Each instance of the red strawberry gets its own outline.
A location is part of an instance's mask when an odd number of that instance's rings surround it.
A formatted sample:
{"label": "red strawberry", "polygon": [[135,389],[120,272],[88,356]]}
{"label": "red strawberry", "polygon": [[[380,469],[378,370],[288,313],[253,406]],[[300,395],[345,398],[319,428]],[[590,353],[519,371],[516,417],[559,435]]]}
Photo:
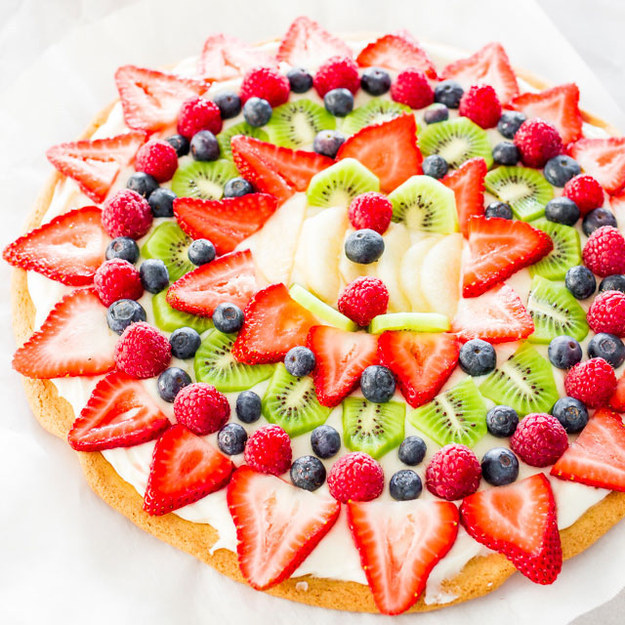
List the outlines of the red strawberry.
{"label": "red strawberry", "polygon": [[233,475],[227,490],[227,503],[237,531],[237,552],[240,569],[244,577],[253,588],[261,590],[277,584],[290,576],[306,558],[333,526],[339,515],[341,505],[330,496],[319,492],[313,493],[297,488],[275,476],[258,473],[246,466],[242,466]]}
{"label": "red strawberry", "polygon": [[176,121],[181,104],[186,100],[192,97],[201,95],[207,91],[210,85],[210,81],[192,79],[181,77],[176,75],[130,65],[119,67],[115,75],[115,80],[122,104],[125,122],[130,128],[152,132],[162,130]]}
{"label": "red strawberry", "polygon": [[380,363],[389,368],[395,374],[398,385],[407,402],[415,408],[433,399],[453,372],[459,358],[459,343],[454,335],[445,333],[435,334],[400,331],[386,331],[379,337],[378,344]]}
{"label": "red strawberry", "polygon": [[367,366],[376,364],[378,360],[377,351],[377,337],[368,333],[350,332],[327,326],[313,326],[308,334],[307,345],[315,354],[316,366],[312,374],[318,399],[322,405],[332,407],[338,405],[342,400],[346,396],[358,386],[361,374]]}
{"label": "red strawberry", "polygon": [[480,491],[464,499],[460,507],[461,521],[469,534],[481,544],[506,556],[522,574],[535,583],[552,584],[557,577],[562,567],[562,554],[555,501],[548,479],[540,473],[509,485]]}
{"label": "red strawberry", "polygon": [[606,191],[611,194],[617,193],[625,187],[625,137],[601,138],[581,139],[571,146],[569,150],[570,155],[579,163],[584,173],[588,174],[596,178]]}
{"label": "red strawberry", "polygon": [[201,316],[212,316],[215,308],[222,302],[229,302],[243,308],[258,288],[252,254],[247,250],[225,255],[188,273],[170,286],[166,298],[168,303],[175,309]]}
{"label": "red strawberry", "polygon": [[245,321],[232,348],[232,354],[236,360],[248,364],[272,363],[281,361],[292,347],[305,344],[308,333],[311,327],[318,324],[317,320],[309,311],[293,300],[284,284],[278,283],[269,286],[257,292],[245,307],[244,314]]}
{"label": "red strawberry", "polygon": [[62,174],[71,178],[79,185],[81,191],[96,203],[102,203],[122,168],[130,164],[140,146],[145,142],[146,136],[143,132],[130,132],[113,137],[91,140],[83,140],[61,144],[51,147],[46,153],[48,160]]}
{"label": "red strawberry", "polygon": [[351,502],[347,504],[347,518],[351,533],[360,555],[361,564],[365,573],[377,607],[381,613],[393,615],[400,614],[414,605],[425,588],[428,577],[432,569],[447,553],[455,542],[458,530],[458,509],[453,503],[436,501],[382,502],[384,501],[363,503]]}
{"label": "red strawberry", "polygon": [[380,180],[381,191],[387,194],[413,175],[422,173],[421,165],[423,158],[418,146],[416,135],[416,123],[413,114],[405,114],[388,121],[366,127],[347,139],[341,146],[337,154],[337,159],[350,158],[355,158],[374,173]]}
{"label": "red strawberry", "polygon": [[150,515],[161,516],[195,502],[209,494],[222,488],[227,484],[235,468],[234,464],[207,441],[193,433],[180,423],[167,429],[157,442],[153,452],[152,461],[144,498],[143,509]]}
{"label": "red strawberry", "polygon": [[43,379],[68,376],[99,375],[112,370],[115,365],[113,355],[118,336],[108,328],[106,320],[106,311],[93,287],[74,290],[58,302],[42,325],[14,355],[12,364],[14,369],[28,377]]}
{"label": "red strawberry", "polygon": [[616,389],[613,394],[608,403],[611,408],[619,412],[625,412],[625,373],[618,379]]}
{"label": "red strawberry", "polygon": [[97,451],[120,447],[129,447],[155,439],[170,426],[169,420],[143,384],[119,371],[114,371],[98,382],[87,403],[74,423],[68,435],[68,441],[73,449],[81,451]]}
{"label": "red strawberry", "polygon": [[97,269],[104,260],[106,247],[109,241],[108,236],[102,225],[100,209],[94,206],[87,206],[58,216],[8,245],[3,252],[3,258],[14,266],[31,271],[35,271],[49,278],[71,286],[79,286],[91,283]]}
{"label": "red strawberry", "polygon": [[475,215],[479,216],[484,215],[484,179],[488,169],[486,162],[482,157],[476,157],[465,161],[459,168],[449,173],[440,181],[453,190],[455,195],[460,230],[466,236],[468,232],[468,220]]}
{"label": "red strawberry", "polygon": [[270,195],[259,193],[253,193],[241,197],[225,198],[221,200],[203,200],[195,198],[179,198],[174,201],[174,214],[181,228],[194,239],[201,238],[207,238],[213,243],[219,255],[233,251],[239,243],[261,228],[277,208],[277,199]]}
{"label": "red strawberry", "polygon": [[506,279],[519,270],[535,263],[549,253],[553,248],[552,240],[548,235],[524,222],[496,218],[474,217],[469,220],[468,233],[469,255],[463,265],[463,297],[475,297],[487,291],[494,285]]}

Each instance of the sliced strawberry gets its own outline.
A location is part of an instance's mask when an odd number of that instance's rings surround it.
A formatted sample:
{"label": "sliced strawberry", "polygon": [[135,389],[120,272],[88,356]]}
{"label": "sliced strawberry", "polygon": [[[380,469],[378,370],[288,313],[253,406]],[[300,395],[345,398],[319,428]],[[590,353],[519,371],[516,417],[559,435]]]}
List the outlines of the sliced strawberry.
{"label": "sliced strawberry", "polygon": [[312,493],[294,486],[272,475],[258,473],[247,466],[242,466],[233,475],[227,490],[227,503],[237,531],[237,552],[240,569],[244,577],[253,588],[262,590],[279,583],[291,576],[333,526],[339,516],[340,504],[329,495],[318,492]]}
{"label": "sliced strawberry", "polygon": [[449,173],[440,181],[454,191],[460,230],[466,237],[468,232],[468,222],[471,217],[484,215],[484,181],[488,168],[485,160],[479,156],[465,161],[459,168]]}
{"label": "sliced strawberry", "polygon": [[378,338],[378,347],[380,362],[395,374],[399,388],[407,402],[413,407],[418,407],[428,402],[434,398],[450,376],[456,366],[459,356],[459,343],[455,335],[443,333],[432,334],[403,331],[386,331]]}
{"label": "sliced strawberry", "polygon": [[479,338],[494,344],[527,338],[535,330],[532,318],[514,289],[504,283],[494,287],[478,297],[467,299],[461,298],[455,317],[452,323],[452,331],[463,341]]}
{"label": "sliced strawberry", "polygon": [[347,506],[348,524],[377,607],[381,613],[392,615],[400,614],[414,605],[425,588],[428,577],[432,569],[449,551],[455,542],[458,530],[458,509],[453,503],[440,501],[422,501],[396,502],[377,501],[373,502],[349,502]]}
{"label": "sliced strawberry", "polygon": [[47,150],[46,155],[51,164],[62,174],[71,178],[78,184],[82,192],[95,202],[99,203],[103,202],[121,169],[131,163],[138,149],[146,140],[145,132],[129,132],[114,137],[90,140],[83,140],[56,145]]}
{"label": "sliced strawberry", "polygon": [[610,137],[604,138],[581,139],[572,145],[569,150],[570,155],[579,163],[584,173],[593,176],[609,194],[616,194],[625,188],[625,137]]}
{"label": "sliced strawberry", "polygon": [[566,83],[538,93],[524,93],[513,98],[509,103],[509,107],[515,110],[522,111],[529,118],[541,118],[553,124],[559,132],[564,144],[576,141],[582,136],[582,125],[583,121],[579,107],[579,89],[575,83]]}
{"label": "sliced strawberry", "polygon": [[96,451],[120,447],[129,447],[155,439],[170,426],[170,422],[145,387],[142,382],[116,370],[98,382],[80,416],[76,419],[68,436],[68,441],[73,449],[81,451]]}
{"label": "sliced strawberry", "polygon": [[455,61],[445,67],[442,73],[443,79],[454,79],[461,83],[465,88],[477,83],[486,83],[494,88],[501,103],[506,104],[519,93],[519,89],[515,73],[511,66],[507,55],[502,45],[497,42],[491,42],[469,57]]}
{"label": "sliced strawberry", "polygon": [[277,208],[277,201],[275,197],[267,194],[253,193],[244,196],[211,201],[194,198],[179,198],[174,201],[174,214],[181,228],[192,238],[207,238],[213,243],[219,255],[233,251],[238,244],[261,228]]}
{"label": "sliced strawberry", "polygon": [[557,577],[562,567],[562,552],[557,523],[556,505],[548,479],[541,472],[512,484],[480,491],[464,499],[460,507],[461,520],[468,533],[481,544],[506,556],[522,574],[535,583],[552,584]]}
{"label": "sliced strawberry", "polygon": [[125,122],[130,128],[152,132],[162,130],[176,121],[182,103],[191,97],[200,96],[206,92],[210,85],[210,81],[185,78],[176,75],[130,65],[119,67],[115,75],[115,80],[122,104]]}
{"label": "sliced strawberry", "polygon": [[170,286],[166,298],[168,303],[175,309],[201,316],[212,316],[215,309],[220,303],[229,302],[243,309],[258,288],[251,252],[247,250],[227,254],[188,273]]}
{"label": "sliced strawberry", "polygon": [[290,297],[289,293],[284,284],[278,283],[269,286],[257,292],[249,302],[244,311],[244,323],[232,347],[232,354],[238,361],[249,364],[280,362],[292,347],[305,344],[308,333],[311,327],[318,324],[316,317]]}
{"label": "sliced strawberry", "polygon": [[463,296],[468,298],[480,295],[521,269],[537,262],[553,249],[553,242],[548,235],[525,222],[508,220],[500,218],[473,217],[469,220],[468,233],[469,255],[463,264]]}
{"label": "sliced strawberry", "polygon": [[616,389],[613,394],[609,401],[609,406],[613,409],[619,412],[625,412],[625,374],[623,374],[618,380]]}
{"label": "sliced strawberry", "polygon": [[105,259],[106,246],[110,240],[102,225],[100,209],[94,206],[89,206],[65,213],[14,241],[3,251],[3,258],[11,264],[22,269],[35,271],[49,278],[71,286],[80,286],[92,283],[95,272]]}
{"label": "sliced strawberry", "polygon": [[421,165],[423,158],[417,143],[415,117],[411,114],[404,114],[388,121],[366,127],[347,139],[341,146],[337,154],[337,159],[350,158],[355,158],[376,175],[380,180],[381,192],[389,193],[411,176],[422,173]]}
{"label": "sliced strawberry", "polygon": [[175,424],[164,432],[155,445],[144,500],[143,509],[150,515],[161,516],[195,502],[209,494],[222,488],[228,483],[235,468],[234,464],[205,439],[194,434],[181,424]]}
{"label": "sliced strawberry", "polygon": [[322,405],[332,407],[338,405],[342,400],[346,396],[358,386],[361,374],[367,366],[376,364],[378,360],[377,351],[377,336],[362,332],[350,332],[327,326],[315,326],[310,329],[307,341],[308,346],[315,355],[316,364],[313,374],[315,389],[319,401]]}
{"label": "sliced strawberry", "polygon": [[106,320],[106,310],[93,288],[84,288],[73,291],[60,300],[51,311],[39,330],[35,332],[25,344],[16,351],[12,361],[13,368],[27,377],[45,379],[59,377],[97,375],[111,371],[115,366],[113,354],[118,336],[109,329]]}

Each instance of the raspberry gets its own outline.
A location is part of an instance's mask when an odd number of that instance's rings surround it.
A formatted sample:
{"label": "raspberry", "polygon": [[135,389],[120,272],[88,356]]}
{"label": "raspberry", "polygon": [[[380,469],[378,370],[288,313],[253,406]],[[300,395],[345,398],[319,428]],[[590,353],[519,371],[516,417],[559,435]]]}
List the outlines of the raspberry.
{"label": "raspberry", "polygon": [[360,80],[356,63],[350,58],[342,56],[335,56],[330,58],[321,65],[315,75],[313,81],[314,86],[320,97],[324,97],[327,92],[337,88],[346,88],[354,95],[360,86]]}
{"label": "raspberry", "polygon": [[153,140],[143,145],[138,151],[135,160],[135,169],[148,174],[155,178],[158,182],[164,182],[172,178],[178,166],[178,158],[175,149],[167,142],[163,140]]}
{"label": "raspberry", "polygon": [[418,109],[423,108],[431,104],[434,100],[434,92],[428,81],[424,72],[412,68],[409,68],[399,73],[395,81],[391,86],[391,96],[394,101],[405,104],[414,109]]}
{"label": "raspberry", "polygon": [[568,396],[576,398],[590,408],[596,408],[606,403],[614,392],[617,382],[614,370],[611,365],[601,358],[593,358],[587,361],[579,363],[570,369],[565,379],[565,391]]}
{"label": "raspberry", "polygon": [[481,477],[481,466],[476,456],[472,450],[463,445],[453,443],[445,446],[435,453],[427,467],[425,476],[427,489],[435,495],[446,500],[456,500],[472,494],[477,491]]}
{"label": "raspberry", "polygon": [[348,216],[351,223],[355,229],[372,229],[380,234],[384,234],[391,222],[393,206],[391,202],[382,194],[375,192],[368,192],[355,197],[350,204]]}
{"label": "raspberry", "polygon": [[362,327],[367,326],[375,316],[385,313],[388,307],[389,295],[387,288],[379,278],[371,277],[359,277],[345,287],[338,300],[338,310]]}
{"label": "raspberry", "polygon": [[214,386],[204,383],[193,383],[182,388],[175,397],[173,408],[177,422],[184,425],[195,434],[201,436],[216,432],[227,423],[230,415],[230,405],[225,395],[218,391]]}
{"label": "raspberry", "polygon": [[102,212],[102,223],[107,232],[112,238],[121,237],[129,237],[133,239],[138,239],[145,235],[151,227],[153,218],[150,206],[147,200],[135,191],[127,189],[117,192],[105,202]]}
{"label": "raspberry", "polygon": [[171,347],[167,338],[154,327],[145,322],[135,322],[128,326],[124,331],[116,344],[114,356],[117,368],[132,377],[139,378],[148,378],[156,376],[167,367],[171,359]]}
{"label": "raspberry", "polygon": [[603,277],[615,274],[620,274],[625,273],[625,239],[618,229],[612,226],[602,226],[592,233],[584,247],[582,256],[584,264],[596,275]]}
{"label": "raspberry", "polygon": [[563,145],[562,140],[556,128],[551,124],[539,118],[533,118],[522,123],[513,140],[520,153],[522,162],[528,167],[542,168],[548,160],[563,152]]}
{"label": "raspberry", "polygon": [[342,457],[333,464],[328,475],[327,481],[330,493],[334,498],[343,503],[350,501],[370,501],[378,497],[382,492],[384,485],[384,474],[381,465],[365,452],[351,452]]}
{"label": "raspberry", "polygon": [[619,291],[604,291],[598,295],[588,310],[587,317],[588,324],[595,333],[603,332],[616,335],[620,337],[625,337],[625,294]]}
{"label": "raspberry", "polygon": [[278,425],[268,425],[258,429],[250,436],[246,444],[244,454],[245,462],[256,471],[278,475],[285,473],[290,468],[292,457],[292,452],[290,439],[287,433]]}
{"label": "raspberry", "polygon": [[502,108],[495,91],[492,86],[484,84],[477,84],[470,87],[463,95],[460,101],[459,108],[459,115],[466,117],[484,129],[491,128],[497,125],[502,113]]}
{"label": "raspberry", "polygon": [[604,205],[604,192],[602,187],[596,179],[589,175],[584,175],[580,174],[570,179],[565,185],[563,191],[563,195],[573,201],[578,207],[582,216],[595,209]]}
{"label": "raspberry", "polygon": [[568,437],[566,431],[558,419],[550,414],[540,413],[532,413],[523,418],[520,422],[510,440],[510,448],[528,465],[536,467],[544,467],[554,464],[568,447]]}
{"label": "raspberry", "polygon": [[105,306],[109,306],[114,302],[120,299],[129,299],[136,300],[140,298],[143,293],[143,287],[141,281],[139,272],[134,265],[127,261],[119,258],[114,258],[103,263],[96,272],[94,278],[94,283],[96,291],[100,299]]}
{"label": "raspberry", "polygon": [[240,97],[243,104],[250,98],[255,97],[263,98],[268,101],[272,107],[276,107],[288,101],[290,90],[290,84],[287,77],[279,73],[277,69],[265,67],[258,67],[251,69],[244,77],[240,89]]}
{"label": "raspberry", "polygon": [[216,135],[222,130],[222,121],[219,107],[213,102],[200,97],[194,97],[183,102],[179,113],[177,127],[178,133],[190,140],[199,130],[208,130]]}

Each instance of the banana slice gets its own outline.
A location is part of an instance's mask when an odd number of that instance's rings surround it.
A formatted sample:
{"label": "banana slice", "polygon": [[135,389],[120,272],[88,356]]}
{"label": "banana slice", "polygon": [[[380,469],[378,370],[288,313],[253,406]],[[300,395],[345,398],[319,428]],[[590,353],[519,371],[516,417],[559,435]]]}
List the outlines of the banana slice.
{"label": "banana slice", "polygon": [[400,280],[402,289],[404,293],[410,301],[410,310],[414,312],[430,312],[429,304],[423,293],[421,286],[421,270],[424,258],[433,246],[439,242],[443,237],[439,235],[431,235],[413,244],[407,251],[402,260],[400,268]]}

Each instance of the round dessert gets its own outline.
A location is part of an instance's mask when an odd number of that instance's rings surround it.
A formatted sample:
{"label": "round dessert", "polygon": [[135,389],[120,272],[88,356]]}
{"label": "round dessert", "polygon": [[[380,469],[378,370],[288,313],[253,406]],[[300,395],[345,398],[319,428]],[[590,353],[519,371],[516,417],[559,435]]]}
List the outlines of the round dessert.
{"label": "round dessert", "polygon": [[130,66],[119,67],[114,78],[121,98],[101,113],[82,139],[52,147],[47,156],[57,170],[31,217],[31,231],[7,247],[3,258],[14,265],[14,327],[21,343],[12,364],[23,376],[36,418],[78,452],[87,479],[97,494],[145,530],[261,591],[317,606],[392,614],[438,608],[487,594],[517,570],[539,585],[555,581],[565,560],[589,546],[625,515],[625,377],[625,239],[618,228],[625,204],[625,142],[605,123],[580,111],[577,85],[548,86],[513,69],[501,44],[492,43],[468,57],[441,45],[421,45],[406,30],[377,37],[336,37],[306,17],[299,17],[281,41],[252,46],[226,35],[209,36],[199,58],[183,61],[168,72]]}

